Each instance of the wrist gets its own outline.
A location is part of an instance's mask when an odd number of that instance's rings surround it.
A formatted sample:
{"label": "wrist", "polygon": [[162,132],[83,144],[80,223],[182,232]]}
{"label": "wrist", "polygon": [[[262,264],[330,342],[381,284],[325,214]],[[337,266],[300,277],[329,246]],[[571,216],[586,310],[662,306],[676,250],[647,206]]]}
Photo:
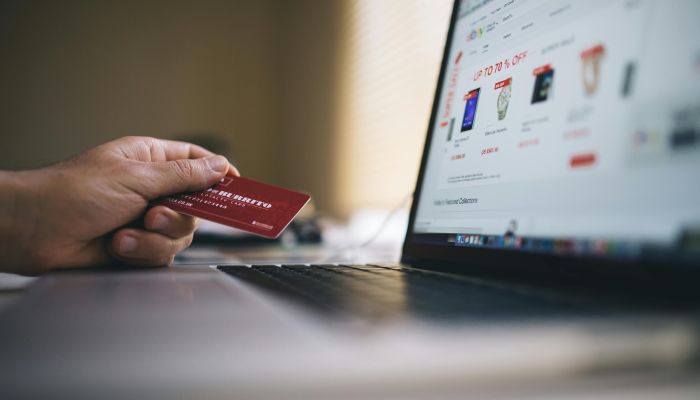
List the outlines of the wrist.
{"label": "wrist", "polygon": [[4,255],[0,265],[0,271],[20,273],[24,270],[28,263],[32,263],[34,258],[32,254],[36,244],[34,238],[40,213],[38,212],[40,194],[36,188],[41,185],[37,180],[38,173],[34,171],[0,171],[0,254]]}

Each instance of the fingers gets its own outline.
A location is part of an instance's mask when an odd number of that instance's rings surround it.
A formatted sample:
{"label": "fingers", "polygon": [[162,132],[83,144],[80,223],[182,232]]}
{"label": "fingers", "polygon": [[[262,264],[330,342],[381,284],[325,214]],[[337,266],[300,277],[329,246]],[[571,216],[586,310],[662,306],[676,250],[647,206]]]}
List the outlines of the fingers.
{"label": "fingers", "polygon": [[179,141],[156,139],[156,143],[163,153],[163,158],[155,161],[170,161],[185,158],[193,159],[196,158],[202,158],[211,156],[215,154],[197,145],[185,142]]}
{"label": "fingers", "polygon": [[163,266],[171,264],[176,254],[190,245],[192,238],[192,234],[176,239],[166,236],[159,233],[136,229],[122,229],[115,233],[110,244],[110,253],[119,260],[131,265],[140,266]]}
{"label": "fingers", "polygon": [[149,199],[154,199],[159,197],[178,193],[203,190],[212,186],[221,180],[227,173],[229,166],[228,161],[222,156],[211,156],[206,158],[194,159],[180,159],[172,161],[140,163],[135,170],[137,190]]}
{"label": "fingers", "polygon": [[[160,139],[151,139],[155,142],[150,146],[155,150],[151,151],[155,153],[152,161],[172,161],[182,159],[193,159],[210,157],[215,155],[215,154],[200,146],[186,142]],[[240,176],[240,174],[236,167],[229,163],[229,169],[228,173],[236,176]]]}
{"label": "fingers", "polygon": [[147,211],[144,217],[144,222],[145,228],[151,231],[157,232],[169,237],[175,239],[190,235],[196,230],[198,221],[197,218],[190,216],[178,213],[164,206],[156,206]]}
{"label": "fingers", "polygon": [[106,145],[113,146],[127,158],[139,161],[150,161],[154,162],[175,160],[185,158],[204,158],[215,154],[199,146],[186,142],[166,140],[149,137],[126,136]]}
{"label": "fingers", "polygon": [[193,234],[197,226],[197,218],[177,213],[164,206],[156,206],[147,211],[144,217],[144,223],[146,230],[128,228],[120,230],[113,236],[110,246],[110,253],[116,258],[126,263],[137,266],[158,266],[169,265],[177,253],[183,250],[191,244]]}
{"label": "fingers", "polygon": [[[121,138],[109,144],[110,146],[115,147],[118,153],[131,160],[155,162],[173,161],[183,159],[194,159],[210,157],[216,154],[200,146],[186,142],[145,137],[130,136]],[[229,163],[229,174],[240,176],[239,170]]]}

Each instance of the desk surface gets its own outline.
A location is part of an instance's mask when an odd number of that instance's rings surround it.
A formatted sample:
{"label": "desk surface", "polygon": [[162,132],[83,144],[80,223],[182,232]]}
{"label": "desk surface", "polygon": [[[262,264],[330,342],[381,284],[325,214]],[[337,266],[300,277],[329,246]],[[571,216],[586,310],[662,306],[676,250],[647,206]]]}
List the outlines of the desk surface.
{"label": "desk surface", "polygon": [[[273,245],[242,246],[192,246],[178,255],[174,266],[200,264],[270,263],[281,262],[289,263],[338,262],[355,262],[359,263],[372,262],[397,262],[401,251],[399,245],[379,246],[357,249],[348,247],[332,246],[307,245],[292,247],[285,247],[278,244]],[[0,313],[17,300],[39,277],[29,277],[6,273],[0,273]]]}
{"label": "desk surface", "polygon": [[[384,392],[387,381],[380,381],[378,398],[414,399],[439,397],[444,399],[463,398],[467,390],[475,390],[475,398],[487,397],[504,399],[521,398],[581,399],[588,398],[606,399],[629,398],[645,399],[660,398],[671,399],[696,398],[700,392],[700,382],[697,378],[697,368],[671,368],[641,371],[630,376],[610,376],[605,370],[583,369],[576,363],[571,371],[582,372],[582,380],[572,380],[543,378],[539,384],[531,385],[530,381],[539,382],[531,378],[521,386],[527,386],[529,392],[523,392],[523,387],[516,385],[507,387],[501,374],[491,381],[495,388],[481,387],[483,382],[470,386],[469,380],[455,380],[440,388],[432,386],[414,390],[408,385],[418,378],[430,380],[425,374],[411,375],[412,368],[419,370],[423,364],[454,358],[454,371],[472,371],[477,375],[489,370],[489,362],[480,363],[479,353],[488,360],[506,362],[508,369],[519,370],[514,366],[526,364],[528,375],[538,362],[547,362],[552,355],[559,357],[567,352],[585,353],[584,359],[594,352],[607,352],[613,365],[631,361],[624,358],[615,358],[615,347],[608,348],[598,344],[605,335],[615,334],[614,330],[596,330],[587,335],[577,331],[572,332],[564,325],[559,331],[545,327],[540,327],[530,333],[522,327],[516,331],[504,330],[489,331],[488,335],[478,332],[459,332],[447,331],[440,335],[441,341],[431,340],[438,348],[423,349],[415,343],[425,343],[423,334],[437,334],[430,330],[409,334],[399,326],[393,331],[364,339],[356,344],[352,351],[337,353],[363,363],[371,362],[384,369],[366,368],[364,372],[375,378],[382,375],[376,371],[394,372],[400,367],[409,368],[407,375],[387,375],[398,380],[394,387],[401,390],[392,396]],[[82,289],[72,291],[76,300],[57,312],[49,311],[43,305],[52,304],[55,299],[44,296],[41,302],[33,305],[30,323],[41,325],[52,318],[56,324],[51,326],[69,330],[70,335],[58,335],[64,343],[57,347],[54,341],[30,341],[30,348],[16,348],[11,345],[4,350],[13,349],[18,360],[26,361],[27,371],[36,371],[37,364],[33,358],[25,358],[24,351],[34,350],[37,343],[50,347],[56,357],[49,358],[54,364],[44,366],[44,379],[60,376],[75,381],[74,389],[84,391],[86,383],[82,375],[76,373],[78,364],[82,365],[84,373],[94,372],[96,366],[109,372],[101,375],[109,383],[124,383],[123,388],[136,388],[135,383],[152,382],[139,375],[128,375],[134,365],[141,366],[164,381],[154,380],[152,386],[166,391],[173,383],[173,376],[184,379],[180,384],[188,383],[196,388],[213,390],[211,384],[212,375],[217,369],[200,368],[204,360],[200,359],[195,372],[185,371],[186,362],[173,363],[162,361],[173,355],[189,362],[198,358],[204,341],[192,339],[197,331],[223,332],[227,329],[215,329],[203,323],[224,323],[219,318],[209,319],[209,308],[197,309],[195,321],[182,326],[180,317],[182,310],[178,309],[177,313],[149,312],[154,309],[138,307],[133,314],[107,313],[101,314],[95,311],[90,302],[81,301]],[[297,378],[302,384],[309,380],[309,364],[303,364],[304,368],[288,365],[291,369],[282,374],[271,373],[268,369],[280,368],[280,359],[285,360],[267,346],[263,355],[275,356],[269,360],[256,353],[261,348],[256,341],[262,337],[261,332],[271,335],[281,331],[288,340],[287,330],[270,329],[266,330],[252,329],[248,330],[242,329],[241,321],[255,321],[242,316],[260,318],[256,312],[244,312],[248,307],[230,307],[227,303],[226,312],[231,318],[231,332],[239,333],[238,340],[231,340],[230,336],[222,335],[207,336],[208,340],[218,340],[215,353],[208,353],[212,358],[203,358],[208,362],[223,356],[220,349],[228,349],[235,357],[229,366],[233,372],[221,370],[217,379],[221,390],[231,388],[232,392],[220,398],[229,398],[239,387],[228,381],[238,379],[240,384],[246,383],[241,374],[248,373],[255,377],[275,378],[254,389],[263,389],[286,377],[291,383],[298,384],[293,378]],[[174,269],[187,263],[207,264],[206,260],[226,260],[230,262],[249,262],[265,257],[276,257],[295,258],[300,262],[327,252],[325,248],[301,247],[289,250],[274,246],[265,248],[231,248],[219,249],[195,247],[185,252]],[[366,385],[340,386],[334,398],[357,398],[357,389],[367,389],[367,383],[361,369],[346,368],[348,364],[333,363],[326,369],[325,364],[317,365],[319,373],[326,372],[330,378],[321,380],[329,384],[354,372],[358,381]],[[672,350],[686,342],[676,340],[686,338],[684,329],[654,336],[652,343],[647,340],[634,341],[624,332],[618,337],[625,340],[615,342],[625,349],[643,348],[641,356],[653,355],[648,344],[668,343]],[[5,274],[0,274],[0,308],[12,304],[35,279]],[[160,320],[167,319],[172,326],[178,326],[164,342],[161,330],[148,330],[155,322],[152,315],[157,315]],[[92,329],[84,329],[63,324],[63,319],[75,321],[80,314],[94,316]],[[382,251],[377,249],[365,249],[353,255],[358,263],[365,258],[376,260]],[[324,351],[312,354],[335,354],[319,340],[325,336],[304,336],[311,346],[319,346]],[[120,329],[119,316],[132,320],[140,318],[139,329]],[[118,355],[136,357],[137,362],[115,361]],[[145,295],[143,304],[139,298],[128,297],[129,301],[149,306],[149,297]],[[9,327],[19,332],[18,337],[24,340],[24,331],[15,324],[10,322]],[[65,355],[82,354],[74,362],[66,363]],[[566,373],[567,368],[557,368],[553,376]],[[502,335],[514,335],[511,341],[498,340]],[[62,352],[63,344],[76,346],[69,351]],[[407,362],[395,364],[399,356],[409,358]],[[317,378],[315,374],[308,389],[314,387]],[[653,330],[641,329],[640,333],[654,334]],[[295,341],[288,351],[297,349],[299,343]],[[46,383],[41,378],[31,377],[35,382]],[[272,340],[273,344],[283,344],[285,340]],[[183,374],[172,373],[168,368],[174,368]],[[676,365],[673,358],[669,357],[669,365]],[[253,387],[256,379],[249,379],[248,383]],[[99,383],[91,389],[102,389]],[[559,358],[554,357],[553,362],[558,365]],[[285,398],[293,398],[285,390]],[[479,390],[486,390],[483,395],[479,395]],[[148,294],[147,289],[139,294]],[[63,365],[72,365],[67,370]],[[343,368],[332,368],[342,364]],[[298,360],[289,356],[288,360]],[[169,305],[172,299],[167,297]],[[104,341],[111,345],[104,346]],[[291,375],[295,370],[298,375]]]}
{"label": "desk surface", "polygon": [[4,273],[0,273],[0,313],[2,311],[20,297],[23,292],[38,278],[34,277],[27,277]]}

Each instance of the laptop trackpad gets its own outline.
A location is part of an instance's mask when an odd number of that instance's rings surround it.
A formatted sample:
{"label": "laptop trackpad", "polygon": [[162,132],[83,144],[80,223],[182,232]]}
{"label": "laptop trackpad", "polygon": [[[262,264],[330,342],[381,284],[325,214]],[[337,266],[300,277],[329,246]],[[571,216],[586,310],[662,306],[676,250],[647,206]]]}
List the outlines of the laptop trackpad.
{"label": "laptop trackpad", "polygon": [[[44,277],[32,287],[22,300],[3,315],[3,331],[0,336],[7,343],[29,340],[37,353],[58,355],[64,352],[79,352],[90,358],[119,353],[115,346],[122,347],[122,351],[133,354],[141,349],[149,353],[198,348],[198,343],[209,352],[215,343],[224,347],[237,347],[235,343],[248,343],[247,351],[254,351],[254,344],[261,340],[260,332],[265,332],[265,340],[295,337],[294,330],[304,328],[294,310],[267,303],[244,287],[233,285],[231,279],[222,273],[206,268],[185,268],[179,267],[147,270],[67,272],[55,273]],[[296,318],[297,323],[289,322]]]}

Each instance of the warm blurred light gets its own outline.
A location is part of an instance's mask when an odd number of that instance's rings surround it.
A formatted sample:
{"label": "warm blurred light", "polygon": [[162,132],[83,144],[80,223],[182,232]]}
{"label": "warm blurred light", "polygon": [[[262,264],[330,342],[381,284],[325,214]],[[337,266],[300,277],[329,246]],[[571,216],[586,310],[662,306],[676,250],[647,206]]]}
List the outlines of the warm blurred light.
{"label": "warm blurred light", "polygon": [[358,207],[390,207],[401,201],[414,187],[435,88],[452,2],[445,0],[410,0],[398,1],[348,0],[345,5],[341,43],[337,119],[339,168],[337,174],[338,207],[346,215]]}

